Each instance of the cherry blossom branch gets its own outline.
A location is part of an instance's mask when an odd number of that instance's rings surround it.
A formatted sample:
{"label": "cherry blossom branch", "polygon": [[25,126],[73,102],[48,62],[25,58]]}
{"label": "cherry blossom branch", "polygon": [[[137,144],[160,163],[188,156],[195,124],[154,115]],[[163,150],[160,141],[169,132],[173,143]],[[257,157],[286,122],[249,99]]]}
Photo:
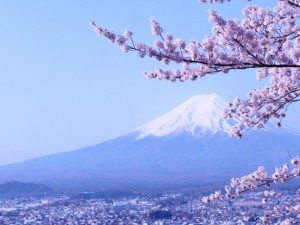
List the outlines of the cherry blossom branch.
{"label": "cherry blossom branch", "polygon": [[[300,4],[296,4],[295,2],[297,1],[294,1],[288,0],[287,3],[295,7],[300,7]],[[210,3],[224,3],[224,0],[210,0]],[[207,0],[199,0],[200,3],[207,3]],[[232,0],[226,0],[229,2]],[[285,0],[280,0],[283,1],[287,1]],[[249,0],[247,1],[252,1],[250,0]]]}
{"label": "cherry blossom branch", "polygon": [[[142,58],[149,57],[167,65],[173,64],[181,64],[183,68],[167,69],[157,68],[151,72],[146,72],[145,76],[149,78],[169,80],[173,82],[177,80],[181,81],[194,80],[208,75],[222,72],[227,73],[232,70],[257,69],[256,76],[258,81],[269,79],[269,85],[263,88],[257,88],[249,92],[247,97],[243,101],[238,98],[228,104],[228,108],[224,110],[225,118],[237,118],[240,122],[231,128],[231,135],[242,137],[243,133],[254,127],[262,129],[271,118],[278,119],[277,126],[281,126],[282,119],[286,117],[287,108],[293,103],[300,101],[300,0],[278,0],[278,4],[272,10],[250,5],[243,9],[244,18],[242,20],[232,19],[226,20],[215,11],[210,9],[209,19],[213,24],[213,33],[200,41],[193,40],[188,43],[179,38],[174,38],[172,34],[166,33],[154,18],[149,19],[153,35],[157,37],[152,46],[142,43],[134,43],[133,32],[126,29],[123,36],[96,25],[95,21],[91,22],[97,34],[116,44],[125,52],[134,51]],[[218,200],[233,199],[249,191],[264,187],[269,187],[277,183],[283,183],[300,176],[300,167],[299,156],[292,157],[290,164],[294,168],[289,172],[290,165],[285,164],[281,167],[276,167],[274,173],[269,176],[263,167],[259,167],[256,171],[240,178],[232,178],[230,185],[225,186],[225,195],[220,190],[203,198],[204,203]],[[300,213],[300,205],[274,206],[274,215],[266,212],[263,220],[263,224],[270,224],[272,216],[278,217],[285,210],[294,213]],[[265,203],[274,196],[275,192],[266,190],[261,202]],[[210,0],[209,3],[224,3],[224,0]],[[285,225],[291,224],[288,218],[280,224]],[[202,3],[207,3],[207,0],[198,0]],[[300,197],[300,190],[297,195]]]}
{"label": "cherry blossom branch", "polygon": [[[201,200],[205,203],[210,203],[216,201],[228,200],[232,200],[237,198],[242,195],[250,191],[256,190],[262,187],[270,188],[272,184],[285,183],[292,179],[300,177],[300,162],[299,156],[291,157],[290,163],[294,168],[289,172],[289,166],[287,163],[280,167],[275,167],[275,172],[268,177],[266,170],[261,165],[257,170],[247,175],[240,178],[232,178],[230,185],[227,185],[224,187],[225,191],[225,195],[220,191],[216,191],[208,196],[204,196]],[[272,217],[281,218],[284,214],[288,214],[292,213],[298,215],[300,212],[300,204],[296,203],[296,204],[283,203],[274,206],[274,208],[269,210],[264,213],[264,217],[262,219],[263,224],[272,224]],[[274,190],[264,190],[263,195],[261,202],[264,204],[268,203],[271,199],[275,198],[277,194]],[[286,219],[279,224],[288,225],[292,224],[289,219]],[[300,198],[300,188],[296,193],[299,200]]]}
{"label": "cherry blossom branch", "polygon": [[[165,79],[173,82],[177,80],[182,82],[188,80],[195,80],[204,76],[221,72],[226,73],[232,70],[259,69],[256,74],[259,81],[268,78],[270,82],[269,86],[249,92],[248,96],[245,100],[232,103],[233,107],[229,107],[225,112],[225,117],[235,117],[241,122],[232,128],[231,134],[240,137],[251,127],[262,128],[272,118],[279,119],[277,126],[281,125],[281,121],[286,115],[287,106],[299,100],[300,91],[300,26],[299,0],[278,0],[278,5],[272,10],[250,5],[243,8],[244,20],[231,19],[227,20],[222,17],[214,10],[210,10],[209,20],[214,24],[212,36],[207,36],[201,41],[192,40],[188,43],[179,38],[174,38],[172,34],[166,33],[160,25],[154,18],[149,18],[153,35],[157,37],[152,46],[142,43],[135,43],[132,38],[133,33],[127,29],[123,36],[96,25],[95,21],[91,22],[97,34],[120,46],[123,51],[136,51],[141,58],[149,57],[168,65],[172,63],[181,64],[183,68],[165,69],[157,67],[154,71],[145,73],[146,77],[154,79]],[[210,0],[211,3],[221,3],[225,0]],[[206,3],[206,0],[200,0],[200,2]]]}
{"label": "cherry blossom branch", "polygon": [[300,8],[300,4],[299,4],[294,3],[297,1],[288,1],[289,4],[295,7]]}
{"label": "cherry blossom branch", "polygon": [[[268,188],[270,187],[272,183],[285,183],[292,179],[300,176],[300,160],[298,156],[292,158],[290,164],[294,167],[293,170],[289,171],[289,166],[287,163],[280,167],[275,167],[275,172],[268,177],[268,175],[264,168],[265,167],[260,166],[257,170],[247,175],[240,178],[232,178],[230,185],[226,185],[224,189],[226,193],[222,195],[221,191],[217,191],[213,194],[211,194],[202,198],[202,202],[209,203],[215,201],[229,199],[227,200],[234,199],[249,191],[260,188],[260,187],[264,186]],[[274,191],[265,191],[265,196],[272,196],[276,195]],[[267,198],[263,198],[261,202],[265,203],[267,202]]]}

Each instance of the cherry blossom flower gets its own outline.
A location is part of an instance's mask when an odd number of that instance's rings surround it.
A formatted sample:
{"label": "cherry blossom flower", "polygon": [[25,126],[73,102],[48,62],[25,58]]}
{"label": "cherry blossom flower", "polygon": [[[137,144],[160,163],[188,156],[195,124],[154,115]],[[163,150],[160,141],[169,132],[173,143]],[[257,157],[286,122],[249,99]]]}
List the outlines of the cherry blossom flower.
{"label": "cherry blossom flower", "polygon": [[[277,5],[272,9],[249,5],[242,10],[244,18],[240,20],[236,19],[225,19],[214,10],[209,10],[209,19],[213,24],[212,34],[205,36],[203,40],[192,40],[188,42],[173,36],[170,32],[164,34],[164,30],[154,18],[150,18],[151,31],[154,36],[153,46],[142,43],[135,43],[132,38],[133,33],[126,29],[124,35],[119,35],[102,27],[97,26],[96,21],[92,19],[91,24],[98,35],[119,46],[125,52],[136,51],[141,58],[151,57],[164,64],[170,66],[174,63],[181,64],[181,69],[164,69],[157,67],[153,72],[145,72],[145,76],[151,79],[167,80],[173,82],[177,81],[196,80],[205,76],[217,73],[227,73],[234,70],[256,69],[256,77],[258,81],[268,79],[269,85],[249,91],[246,98],[236,98],[233,102],[229,102],[223,113],[225,118],[237,118],[239,122],[232,127],[230,135],[239,137],[243,136],[244,132],[252,128],[262,129],[270,119],[275,118],[277,127],[282,127],[282,121],[287,115],[287,110],[291,104],[300,101],[300,0],[277,0]],[[292,179],[300,176],[300,160],[299,155],[291,158],[290,164],[276,167],[274,172],[269,175],[261,165],[256,171],[239,178],[232,178],[230,185],[225,186],[225,193],[218,191],[202,198],[205,203],[222,200],[234,199],[249,191],[264,187],[269,188],[276,183],[285,183]],[[286,210],[290,213],[300,214],[300,204],[289,206],[275,206],[272,212],[267,212],[263,219],[263,224],[270,224],[272,214],[277,215]],[[274,190],[265,190],[263,194],[262,203],[267,204],[270,199],[278,196]],[[198,0],[202,3],[224,3],[226,0]],[[289,218],[280,223],[286,225],[293,224]],[[300,193],[298,189],[296,197],[300,198]]]}
{"label": "cherry blossom flower", "polygon": [[[141,45],[135,44],[132,39],[132,32],[126,29],[124,35],[118,35],[104,28],[97,26],[95,20],[90,21],[97,34],[106,38],[111,42],[117,44],[124,52],[137,51],[140,58],[153,57],[168,66],[172,62],[182,64],[182,70],[161,69],[150,72],[146,72],[145,76],[152,79],[165,79],[173,82],[177,80],[182,82],[188,80],[196,80],[207,75],[217,73],[227,73],[232,70],[257,69],[256,75],[258,81],[269,79],[269,85],[263,88],[256,88],[248,93],[248,97],[244,99],[240,98],[228,107],[224,114],[225,118],[238,118],[242,123],[232,127],[231,135],[241,137],[245,131],[254,127],[260,129],[272,118],[278,119],[276,126],[281,127],[289,105],[300,100],[300,29],[299,25],[300,15],[300,0],[278,0],[278,4],[272,9],[249,5],[243,9],[244,18],[240,20],[236,19],[225,19],[214,10],[209,11],[209,20],[214,24],[212,35],[207,35],[202,41],[191,40],[188,44],[180,38],[175,37],[170,33],[163,34],[164,30],[154,18],[150,18],[150,23],[153,35],[159,38],[155,40],[153,46],[145,44]],[[200,0],[201,3],[223,3],[225,0]]]}

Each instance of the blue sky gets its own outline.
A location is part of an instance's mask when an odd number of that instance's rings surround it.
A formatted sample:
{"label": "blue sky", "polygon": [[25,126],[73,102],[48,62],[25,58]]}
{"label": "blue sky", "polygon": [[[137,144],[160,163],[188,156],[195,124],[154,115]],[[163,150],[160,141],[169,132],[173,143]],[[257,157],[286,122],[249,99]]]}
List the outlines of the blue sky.
{"label": "blue sky", "polygon": [[[248,91],[254,89],[257,85],[254,71],[246,71],[232,72],[226,75],[220,74],[184,83],[172,83],[165,81],[149,80],[143,76],[143,72],[152,70],[159,64],[152,60],[142,60],[134,53],[125,54],[116,46],[97,36],[89,24],[91,19],[95,19],[98,24],[120,33],[126,28],[133,30],[135,41],[154,42],[148,19],[153,16],[158,20],[165,30],[188,41],[192,39],[201,39],[206,34],[210,34],[212,26],[208,21],[208,8],[214,8],[226,17],[240,17],[242,8],[248,1],[234,1],[230,4],[205,5],[199,4],[197,0],[183,1],[134,0],[128,1],[57,1],[41,1],[37,0],[21,1],[0,1],[0,26],[2,30],[0,37],[0,100],[1,104],[0,137],[0,164],[4,164],[49,154],[72,150],[104,141],[126,133],[161,115],[196,94],[207,94],[215,92],[228,99],[232,99],[236,96],[244,97]],[[293,105],[284,123],[300,130],[299,106]],[[270,5],[276,1],[264,1],[265,6]],[[255,0],[251,4],[261,4],[259,0]]]}

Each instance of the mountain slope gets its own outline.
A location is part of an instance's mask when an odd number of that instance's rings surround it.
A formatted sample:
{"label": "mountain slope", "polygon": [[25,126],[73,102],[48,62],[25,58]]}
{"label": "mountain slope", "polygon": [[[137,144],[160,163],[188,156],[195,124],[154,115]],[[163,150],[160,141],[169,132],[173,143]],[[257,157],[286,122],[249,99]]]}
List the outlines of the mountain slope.
{"label": "mountain slope", "polygon": [[53,191],[52,189],[46,186],[41,184],[29,183],[24,183],[15,181],[11,181],[1,184],[0,185],[0,195],[16,195],[31,194],[29,195],[40,194],[49,193]]}
{"label": "mountain slope", "polygon": [[265,165],[268,169],[290,160],[287,150],[292,154],[297,151],[300,144],[300,136],[298,132],[286,128],[276,129],[271,126],[267,129],[249,131],[241,140],[229,137],[226,133],[234,121],[223,120],[222,109],[224,102],[221,98],[215,95],[193,97],[172,111],[126,135],[92,146],[70,152],[38,158],[0,167],[0,181],[17,180],[29,182],[37,182],[46,184],[52,187],[66,189],[76,189],[80,188],[85,190],[127,188],[135,189],[144,188],[163,187],[179,185],[197,185],[209,182],[223,181],[233,176],[239,176],[254,170],[260,165]]}

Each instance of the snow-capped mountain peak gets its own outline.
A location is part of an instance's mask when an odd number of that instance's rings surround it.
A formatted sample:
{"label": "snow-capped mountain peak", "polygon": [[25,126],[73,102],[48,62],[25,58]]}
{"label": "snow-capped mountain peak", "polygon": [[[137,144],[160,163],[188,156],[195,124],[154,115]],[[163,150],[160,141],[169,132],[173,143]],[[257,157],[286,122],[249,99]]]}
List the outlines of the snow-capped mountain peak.
{"label": "snow-capped mountain peak", "polygon": [[152,135],[152,136],[161,137],[173,134],[176,134],[184,132],[189,133],[195,136],[200,137],[209,134],[213,134],[217,132],[228,133],[233,125],[239,121],[231,119],[229,120],[223,118],[223,110],[226,106],[226,101],[222,98],[216,94],[211,94],[209,95],[198,95],[192,97],[182,104],[160,117],[137,129],[139,133],[138,139],[144,138],[144,137]]}

